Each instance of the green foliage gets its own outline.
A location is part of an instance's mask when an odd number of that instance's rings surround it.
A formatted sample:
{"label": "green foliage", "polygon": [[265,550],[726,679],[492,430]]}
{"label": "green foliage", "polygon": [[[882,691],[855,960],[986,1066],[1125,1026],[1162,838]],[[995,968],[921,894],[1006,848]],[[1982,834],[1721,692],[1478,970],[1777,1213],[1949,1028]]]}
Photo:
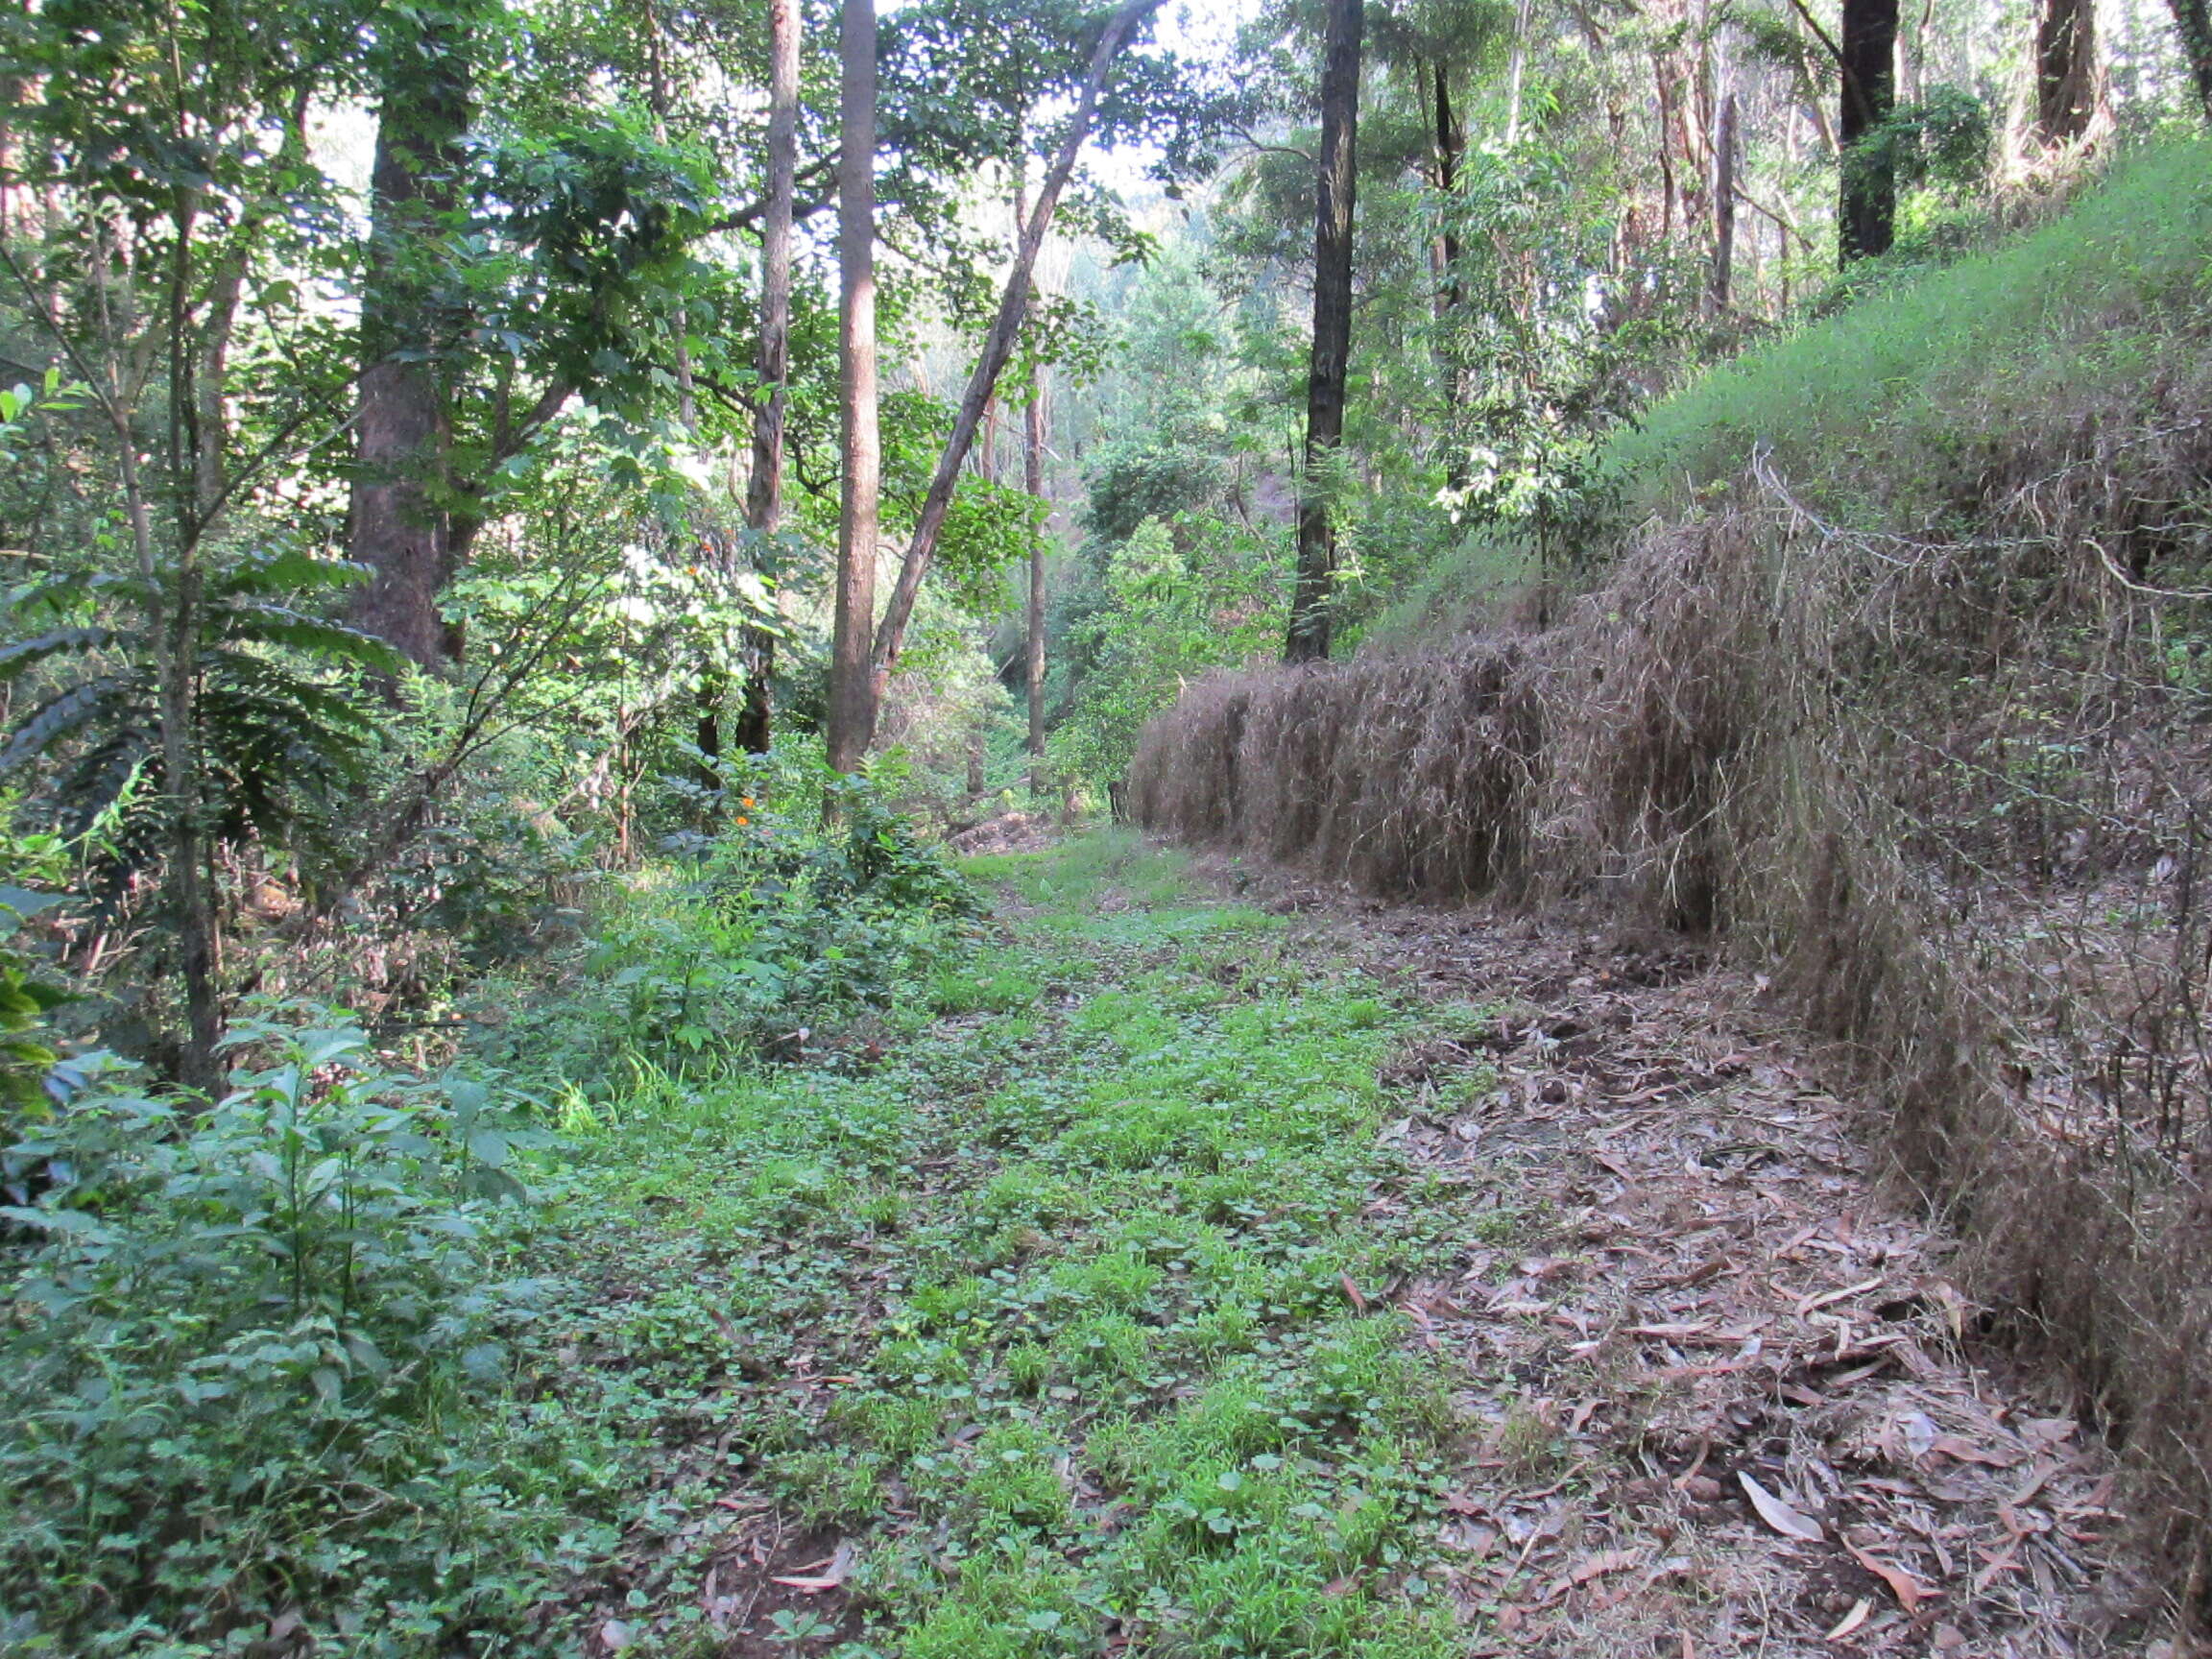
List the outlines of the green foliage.
{"label": "green foliage", "polygon": [[1276,648],[1286,608],[1280,575],[1283,539],[1252,533],[1214,517],[1187,514],[1172,520],[1147,519],[1120,546],[1104,549],[1097,602],[1070,626],[1067,646],[1081,673],[1070,707],[1049,740],[1055,770],[1095,785],[1119,780],[1144,723],[1172,703],[1184,681]]}
{"label": "green foliage", "polygon": [[[1344,1288],[1423,1270],[1469,1226],[1481,1200],[1428,1183],[1377,1134],[1383,1103],[1375,1070],[1407,1023],[1346,969],[1290,959],[1273,920],[1214,905],[1183,884],[1174,859],[1104,836],[1049,856],[976,861],[974,872],[1020,891],[1017,933],[981,965],[1047,992],[891,1030],[876,1067],[641,1073],[574,1121],[541,1271],[560,1273],[532,1364],[571,1420],[621,1424],[693,1447],[699,1471],[654,1525],[681,1541],[738,1479],[855,1544],[864,1647],[908,1653],[1068,1656],[1091,1652],[1110,1617],[1190,1654],[1276,1656],[1368,1651],[1428,1659],[1457,1651],[1448,1616],[1422,1610],[1443,1444],[1454,1430],[1446,1393],[1396,1317],[1356,1309]],[[698,1582],[681,1546],[639,1558],[639,1593],[673,1619]]]}
{"label": "green foliage", "polygon": [[6,1295],[18,1313],[0,1335],[12,1388],[0,1421],[0,1466],[10,1497],[0,1558],[0,1605],[13,1650],[105,1654],[262,1631],[303,1608],[369,1652],[509,1622],[535,1591],[528,1550],[544,1540],[541,1524],[503,1543],[503,1494],[450,1427],[495,1393],[509,1361],[497,1333],[523,1289],[498,1282],[488,1257],[504,1207],[522,1193],[508,1167],[527,1141],[483,1084],[453,1075],[431,1084],[381,1069],[358,1029],[290,1022],[245,1023],[236,1040],[255,1059],[228,1097],[195,1117],[116,1081],[83,1092],[56,1120],[18,1134],[0,1155],[18,1199],[4,1210]]}
{"label": "green foliage", "polygon": [[[237,559],[206,576],[192,611],[198,625],[192,655],[194,743],[212,828],[228,838],[253,834],[276,842],[357,776],[373,724],[366,700],[338,674],[346,668],[394,669],[397,660],[383,643],[317,613],[314,602],[365,577],[361,567],[281,547]],[[166,821],[159,711],[169,645],[159,630],[179,603],[174,571],[152,577],[72,572],[20,586],[8,594],[8,613],[19,633],[0,650],[0,684],[23,684],[29,692],[0,746],[0,782],[18,777],[32,761],[60,753],[61,761],[26,804],[28,809],[76,838],[104,824],[109,883],[117,887],[153,860]]]}
{"label": "green foliage", "polygon": [[520,1014],[500,1040],[539,1069],[573,1078],[603,1072],[604,1061],[620,1056],[658,1063],[725,1065],[744,1054],[794,1055],[865,1011],[887,1009],[901,986],[952,961],[961,949],[961,925],[975,912],[974,895],[888,805],[869,781],[830,773],[816,747],[794,745],[765,758],[732,762],[725,786],[706,796],[722,822],[711,838],[689,830],[673,839],[691,857],[610,903],[576,963],[576,980],[562,998]]}

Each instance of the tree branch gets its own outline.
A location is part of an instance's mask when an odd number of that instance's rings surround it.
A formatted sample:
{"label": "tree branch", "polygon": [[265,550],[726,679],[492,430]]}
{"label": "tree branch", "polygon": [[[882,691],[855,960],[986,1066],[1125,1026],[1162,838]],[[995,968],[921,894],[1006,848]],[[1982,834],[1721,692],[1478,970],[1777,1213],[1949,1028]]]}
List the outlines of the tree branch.
{"label": "tree branch", "polygon": [[1028,306],[1034,267],[1056,207],[1094,119],[1097,105],[1114,60],[1135,31],[1164,0],[1129,0],[1109,22],[1095,49],[1080,97],[1021,236],[1014,266],[1004,283],[998,311],[968,384],[952,432],[939,460],[888,608],[875,637],[871,663],[878,688],[896,664],[909,621],[984,410],[1014,349]]}

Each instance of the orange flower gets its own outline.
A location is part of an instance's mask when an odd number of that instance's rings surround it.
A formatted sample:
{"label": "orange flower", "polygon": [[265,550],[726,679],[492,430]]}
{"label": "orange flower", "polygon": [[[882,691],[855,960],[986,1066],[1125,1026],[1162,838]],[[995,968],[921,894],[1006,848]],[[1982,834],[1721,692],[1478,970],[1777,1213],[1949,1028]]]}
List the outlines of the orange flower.
{"label": "orange flower", "polygon": [[749,796],[741,797],[741,805],[746,808],[752,808],[756,805],[756,802],[754,798]]}
{"label": "orange flower", "polygon": [[736,825],[741,828],[748,826],[750,821],[748,817],[741,815],[735,819]]}

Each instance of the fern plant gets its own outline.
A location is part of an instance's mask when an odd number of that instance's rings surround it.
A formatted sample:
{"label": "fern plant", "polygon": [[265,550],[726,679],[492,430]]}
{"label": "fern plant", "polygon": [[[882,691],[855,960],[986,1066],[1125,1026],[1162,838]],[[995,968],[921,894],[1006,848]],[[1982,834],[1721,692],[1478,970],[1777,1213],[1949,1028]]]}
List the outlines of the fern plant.
{"label": "fern plant", "polygon": [[[365,578],[365,568],[285,548],[252,554],[208,571],[190,613],[197,621],[191,706],[203,830],[215,841],[255,837],[280,843],[298,828],[303,810],[355,781],[375,720],[370,703],[341,670],[397,671],[397,657],[385,642],[314,613],[313,601]],[[56,762],[30,795],[30,804],[64,834],[78,836],[102,824],[108,897],[161,856],[169,791],[160,738],[161,679],[171,652],[147,627],[133,629],[121,617],[174,617],[181,608],[135,574],[69,574],[19,589],[6,602],[18,636],[0,649],[0,685],[28,684],[34,688],[0,742],[0,786],[44,757]]]}

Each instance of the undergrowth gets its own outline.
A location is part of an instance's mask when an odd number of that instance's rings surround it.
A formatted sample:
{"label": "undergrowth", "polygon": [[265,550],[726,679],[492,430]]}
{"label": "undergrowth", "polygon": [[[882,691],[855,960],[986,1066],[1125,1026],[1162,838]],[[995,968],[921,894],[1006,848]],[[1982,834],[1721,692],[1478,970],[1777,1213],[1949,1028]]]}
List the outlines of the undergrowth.
{"label": "undergrowth", "polygon": [[[693,1044],[657,1004],[627,1016],[587,981],[533,1017],[541,1034],[572,1020],[583,1038],[509,1046],[510,1069],[420,1077],[392,1070],[355,1030],[281,1011],[252,1031],[235,1094],[198,1117],[115,1083],[19,1136],[10,1158],[6,1544],[0,1546],[0,1651],[29,1654],[568,1653],[614,1640],[637,1659],[709,1653],[730,1638],[697,1592],[740,1516],[767,1508],[797,1533],[856,1544],[835,1607],[787,1606],[761,1622],[789,1651],[1004,1659],[1096,1653],[1112,1632],[1166,1655],[1439,1658],[1461,1649],[1432,1541],[1457,1439],[1450,1371],[1418,1355],[1382,1291],[1421,1270],[1510,1225],[1492,1195],[1418,1169],[1386,1136],[1379,1066],[1415,1022],[1382,987],[1294,947],[1279,919],[1192,898],[1172,859],[1107,835],[1051,854],[974,861],[963,880],[897,841],[871,840],[915,936],[871,962],[884,988],[843,1042],[780,1055],[737,1014]],[[741,849],[639,885],[613,923],[720,972],[731,869],[777,869],[782,854]],[[979,938],[968,882],[998,888],[1012,926]],[[806,880],[850,869],[850,842],[807,854]]]}
{"label": "undergrowth", "polygon": [[700,1617],[678,1600],[713,1543],[683,1521],[731,1487],[766,1491],[798,1523],[869,1540],[851,1577],[864,1629],[847,1652],[991,1659],[1095,1653],[1110,1626],[1162,1653],[1232,1656],[1456,1653],[1453,1617],[1430,1590],[1427,1528],[1456,1427],[1438,1376],[1409,1359],[1399,1320],[1363,1298],[1447,1247],[1471,1203],[1377,1143],[1382,1103],[1375,1069],[1408,1024],[1376,988],[1341,974],[1314,983],[1272,917],[1190,902],[1167,859],[1100,837],[1055,856],[974,860],[972,875],[1005,887],[1023,920],[1013,934],[928,982],[936,1022],[912,1009],[878,1067],[854,1076],[805,1070],[650,1086],[576,1131],[571,1182],[608,1207],[592,1230],[565,1232],[560,1331],[572,1361],[559,1389],[616,1398],[702,1452],[661,1534],[632,1547],[633,1573],[670,1653]]}

